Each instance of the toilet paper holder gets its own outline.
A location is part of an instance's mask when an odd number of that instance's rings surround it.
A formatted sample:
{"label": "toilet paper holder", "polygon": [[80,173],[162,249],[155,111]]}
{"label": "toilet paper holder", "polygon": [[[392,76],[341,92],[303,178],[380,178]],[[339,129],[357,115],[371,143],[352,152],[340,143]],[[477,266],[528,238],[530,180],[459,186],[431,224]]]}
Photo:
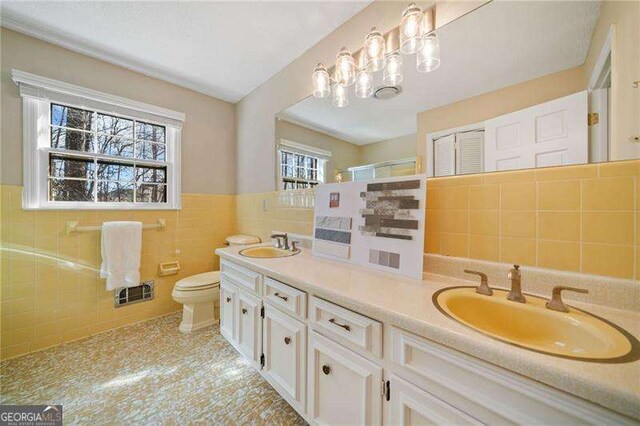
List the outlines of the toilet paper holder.
{"label": "toilet paper holder", "polygon": [[163,276],[176,275],[180,271],[181,267],[178,261],[170,261],[172,262],[168,262],[160,263],[158,269],[158,274],[159,276]]}

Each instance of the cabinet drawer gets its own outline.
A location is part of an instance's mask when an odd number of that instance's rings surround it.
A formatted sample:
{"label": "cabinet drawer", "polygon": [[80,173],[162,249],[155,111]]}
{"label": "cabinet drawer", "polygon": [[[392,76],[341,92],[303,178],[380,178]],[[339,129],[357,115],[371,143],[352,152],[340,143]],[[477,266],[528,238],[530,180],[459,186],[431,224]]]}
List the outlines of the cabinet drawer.
{"label": "cabinet drawer", "polygon": [[238,287],[252,294],[260,296],[262,281],[262,275],[249,269],[225,260],[221,260],[221,266],[222,278],[227,278],[231,281]]}
{"label": "cabinet drawer", "polygon": [[379,358],[382,358],[382,324],[377,321],[316,297],[312,297],[310,308],[310,319],[313,326],[318,330],[332,337],[336,340],[350,343]]}
{"label": "cabinet drawer", "polygon": [[579,398],[472,357],[400,329],[393,327],[392,332],[392,359],[394,366],[400,368],[398,374],[465,413],[486,424],[631,424],[630,419]]}
{"label": "cabinet drawer", "polygon": [[273,305],[284,311],[302,319],[306,319],[307,298],[307,294],[304,292],[268,277],[265,277],[263,288],[264,299]]}

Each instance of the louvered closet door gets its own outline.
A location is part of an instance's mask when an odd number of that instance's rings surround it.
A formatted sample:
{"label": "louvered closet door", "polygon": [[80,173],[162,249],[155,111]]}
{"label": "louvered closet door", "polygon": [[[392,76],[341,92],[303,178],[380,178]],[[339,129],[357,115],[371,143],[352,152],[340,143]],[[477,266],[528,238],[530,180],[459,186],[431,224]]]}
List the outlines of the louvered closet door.
{"label": "louvered closet door", "polygon": [[469,131],[469,132],[456,133],[457,150],[456,161],[456,174],[466,174],[479,173],[483,172],[483,166],[484,160],[483,156],[484,152],[484,131]]}
{"label": "louvered closet door", "polygon": [[434,140],[434,176],[450,176],[455,174],[455,134],[450,134],[452,135],[445,136],[438,139]]}

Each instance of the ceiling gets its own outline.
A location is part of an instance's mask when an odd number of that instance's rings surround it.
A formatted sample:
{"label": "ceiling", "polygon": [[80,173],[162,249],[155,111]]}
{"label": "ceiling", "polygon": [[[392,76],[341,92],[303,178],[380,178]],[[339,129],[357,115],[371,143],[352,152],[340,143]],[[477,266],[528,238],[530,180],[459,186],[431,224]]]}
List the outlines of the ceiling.
{"label": "ceiling", "polygon": [[122,2],[0,1],[1,22],[3,26],[100,59],[231,102],[237,102],[365,7],[371,0],[332,2],[310,2],[298,1],[276,2],[263,1],[247,2],[174,2],[156,1]]}
{"label": "ceiling", "polygon": [[[600,9],[600,2],[578,1],[539,2],[535,1],[503,1],[497,0],[465,16],[438,31],[441,50],[441,65],[436,71],[427,74],[417,73],[415,66],[415,55],[404,56],[404,72],[403,91],[398,97],[384,101],[373,99],[359,99],[352,95],[346,108],[332,107],[330,99],[318,99],[310,97],[290,107],[279,116],[359,145],[367,144],[414,133],[417,129],[416,113],[421,112],[583,64],[587,54]],[[374,75],[380,85],[382,71]]]}

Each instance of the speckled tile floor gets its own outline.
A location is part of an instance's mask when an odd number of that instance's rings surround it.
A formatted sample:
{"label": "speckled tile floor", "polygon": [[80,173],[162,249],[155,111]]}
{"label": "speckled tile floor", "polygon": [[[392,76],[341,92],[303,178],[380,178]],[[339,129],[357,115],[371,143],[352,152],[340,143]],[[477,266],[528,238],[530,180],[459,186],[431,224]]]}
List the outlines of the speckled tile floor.
{"label": "speckled tile floor", "polygon": [[173,314],[39,352],[3,362],[0,366],[0,404],[62,404],[65,424],[255,424],[306,424],[303,420],[247,362],[235,351],[220,334],[217,325],[185,336],[177,330],[181,315]]}

